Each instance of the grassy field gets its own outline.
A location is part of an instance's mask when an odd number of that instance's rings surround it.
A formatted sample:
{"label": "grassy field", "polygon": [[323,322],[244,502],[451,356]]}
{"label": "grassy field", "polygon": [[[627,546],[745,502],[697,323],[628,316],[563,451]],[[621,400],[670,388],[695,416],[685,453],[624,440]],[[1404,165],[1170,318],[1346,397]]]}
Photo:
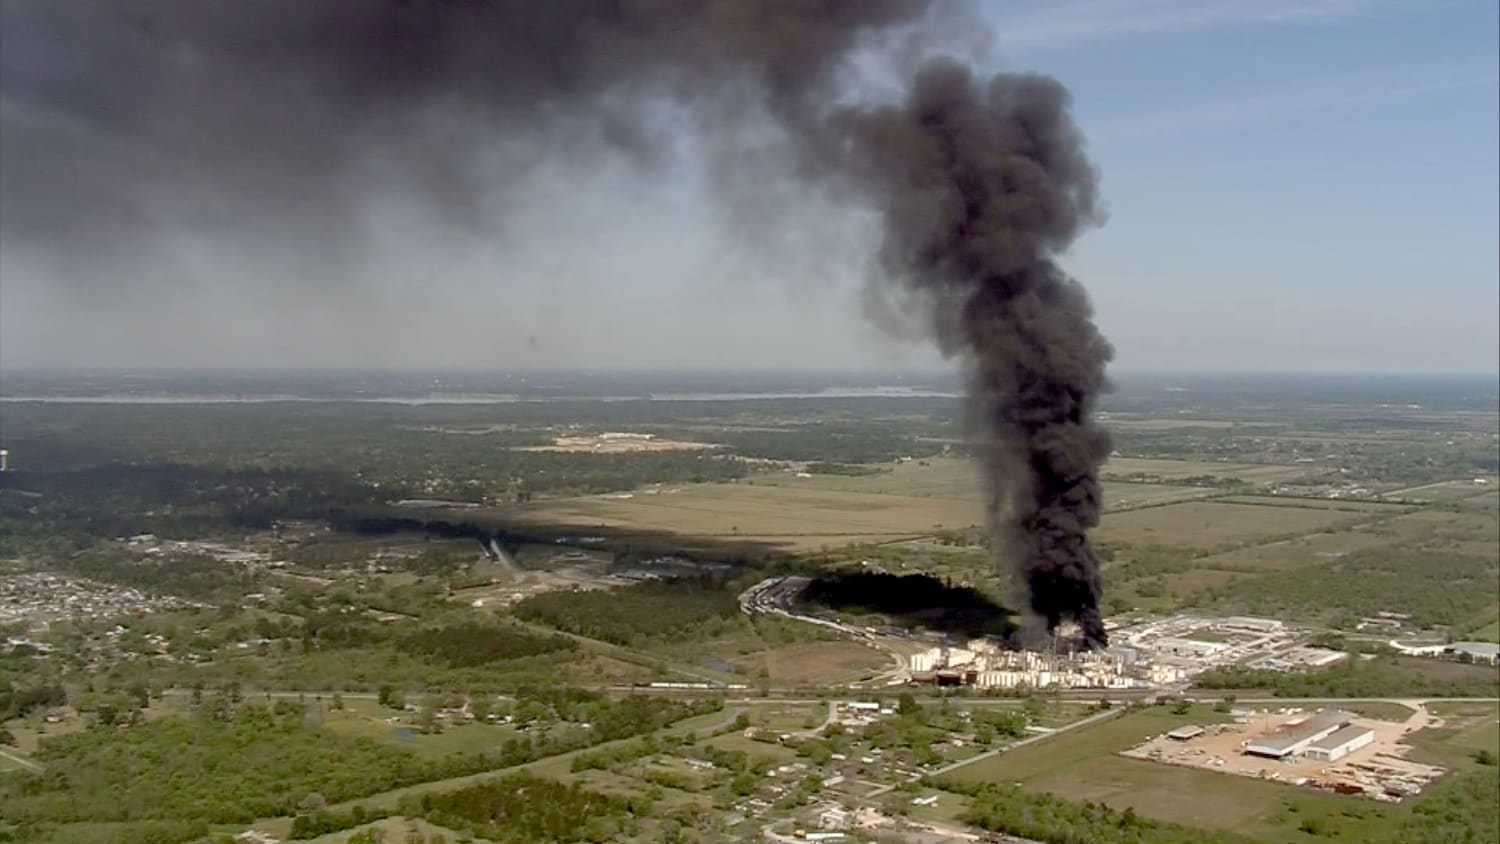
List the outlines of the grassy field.
{"label": "grassy field", "polygon": [[1409,488],[1388,493],[1388,495],[1406,500],[1429,502],[1444,502],[1479,497],[1494,494],[1497,480],[1493,475],[1478,478],[1487,482],[1483,484],[1476,484],[1473,479],[1467,480],[1455,480]]}
{"label": "grassy field", "polygon": [[[456,753],[476,753],[498,747],[508,739],[516,737],[516,731],[509,727],[490,724],[464,724],[444,727],[440,732],[429,734],[414,732],[410,725],[389,723],[383,719],[394,713],[388,710],[383,716],[357,710],[352,703],[343,711],[332,711],[325,714],[324,726],[342,734],[369,737],[429,758],[441,758]],[[371,710],[375,705],[368,701],[357,701],[356,704],[368,704]]]}
{"label": "grassy field", "polygon": [[1181,503],[1115,514],[1105,519],[1097,533],[1103,541],[1132,544],[1150,544],[1211,550],[1271,539],[1276,537],[1301,535],[1357,521],[1358,515],[1310,508],[1268,507],[1254,505],[1206,501]]}
{"label": "grassy field", "polygon": [[1231,495],[1217,499],[1222,502],[1293,508],[1334,510],[1358,513],[1374,513],[1395,515],[1411,511],[1414,506],[1400,503],[1363,500],[1313,498],[1278,495]]}
{"label": "grassy field", "polygon": [[[779,472],[754,476],[745,483],[751,485],[805,490],[810,489],[960,500],[977,500],[981,479],[976,466],[970,460],[955,458],[932,458],[927,460],[876,467],[878,474],[858,476],[822,475],[801,478],[792,473]],[[1202,497],[1213,493],[1212,489],[1185,485],[1157,484],[1106,483],[1106,503],[1113,506],[1141,506]],[[1206,473],[1179,470],[1174,477],[1192,477]],[[1139,462],[1173,464],[1177,461],[1135,461]]]}
{"label": "grassy field", "polygon": [[740,662],[752,675],[764,670],[772,683],[779,685],[803,685],[848,682],[864,678],[891,667],[891,659],[875,649],[853,641],[799,643],[773,649],[753,655]]}
{"label": "grassy field", "polygon": [[700,484],[652,495],[641,493],[629,498],[594,496],[549,500],[534,511],[541,518],[575,525],[671,531],[702,536],[757,539],[794,548],[814,548],[866,540],[886,540],[918,536],[940,530],[972,527],[983,521],[978,501],[810,488],[803,490],[752,484]]}
{"label": "grassy field", "polygon": [[1129,714],[962,768],[946,777],[957,781],[1016,782],[1026,788],[1054,793],[1072,800],[1103,802],[1121,811],[1129,806],[1142,815],[1201,827],[1232,830],[1278,842],[1298,838],[1297,827],[1304,819],[1322,817],[1333,831],[1328,840],[1354,842],[1369,840],[1402,811],[1366,800],[1313,793],[1282,784],[1118,756],[1118,752],[1149,737],[1188,723],[1211,723],[1228,717],[1197,706],[1187,715],[1175,715],[1164,707]]}
{"label": "grassy field", "polygon": [[1408,742],[1414,746],[1414,759],[1451,767],[1458,767],[1471,763],[1472,756],[1477,750],[1485,749],[1500,757],[1500,704],[1480,702],[1430,703],[1428,711],[1442,718],[1444,723],[1440,728],[1422,730],[1409,738]]}
{"label": "grassy field", "polygon": [[[787,472],[765,473],[741,483],[696,484],[619,494],[549,499],[530,511],[538,518],[574,525],[664,531],[723,538],[754,539],[794,549],[812,549],[861,541],[888,541],[977,526],[983,522],[976,469],[969,461],[957,459],[937,459],[881,467],[878,474],[862,476],[817,475],[803,478]],[[1106,510],[1118,512],[1190,501],[1216,494],[1212,488],[1170,484],[1107,482],[1104,487]],[[1184,464],[1190,468],[1177,470],[1180,477],[1200,476],[1195,464]]]}
{"label": "grassy field", "polygon": [[1340,532],[1311,534],[1292,539],[1241,548],[1200,558],[1196,565],[1208,568],[1226,571],[1259,573],[1286,569],[1318,562],[1334,560],[1351,552],[1391,544],[1392,538],[1366,530],[1347,530]]}
{"label": "grassy field", "polygon": [[1291,479],[1305,475],[1312,471],[1306,467],[1291,465],[1263,464],[1120,457],[1110,458],[1104,469],[1105,474],[1125,477],[1139,475],[1158,478],[1169,481],[1208,476],[1216,478],[1241,480],[1253,482]]}

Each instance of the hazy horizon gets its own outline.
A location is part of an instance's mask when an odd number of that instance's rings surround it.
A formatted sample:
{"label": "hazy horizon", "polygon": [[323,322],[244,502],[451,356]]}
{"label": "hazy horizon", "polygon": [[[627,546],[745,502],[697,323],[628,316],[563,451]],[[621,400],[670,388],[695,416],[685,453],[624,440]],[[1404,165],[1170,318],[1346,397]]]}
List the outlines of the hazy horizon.
{"label": "hazy horizon", "polygon": [[[869,296],[874,233],[868,213],[773,177],[722,202],[712,151],[671,106],[649,120],[648,155],[595,150],[568,127],[481,151],[506,185],[462,209],[419,199],[400,171],[362,170],[346,194],[324,198],[239,171],[233,157],[168,162],[133,125],[118,131],[87,113],[94,95],[136,100],[146,83],[114,72],[112,52],[85,68],[55,61],[67,48],[47,27],[26,29],[26,3],[8,4],[0,92],[5,218],[0,230],[0,367],[83,369],[803,369],[948,371],[917,317],[893,317],[911,304]],[[969,56],[982,71],[1042,71],[1065,83],[1101,178],[1106,224],[1084,232],[1059,261],[1089,289],[1100,328],[1116,350],[1110,372],[1494,373],[1500,353],[1500,201],[1497,10],[1493,4],[1281,1],[1204,7],[1180,0],[1053,3],[1010,2],[976,7],[996,32],[989,46],[938,31],[928,37]],[[884,64],[856,70],[873,100],[884,96]],[[739,136],[747,181],[764,175],[751,140]],[[227,173],[252,197],[224,197],[207,190]],[[37,221],[80,227],[74,237],[38,236]],[[405,137],[399,154],[422,156],[432,143]],[[131,195],[86,192],[121,178]]]}

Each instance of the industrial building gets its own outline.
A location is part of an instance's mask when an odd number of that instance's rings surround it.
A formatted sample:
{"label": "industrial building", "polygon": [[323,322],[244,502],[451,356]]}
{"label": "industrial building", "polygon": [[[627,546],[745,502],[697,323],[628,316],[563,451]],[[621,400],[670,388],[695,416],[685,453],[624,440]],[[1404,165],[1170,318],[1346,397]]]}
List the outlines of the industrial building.
{"label": "industrial building", "polygon": [[1336,761],[1352,752],[1373,743],[1375,739],[1374,731],[1368,728],[1352,725],[1348,725],[1309,745],[1304,752],[1307,758],[1329,762]]}
{"label": "industrial building", "polygon": [[1228,649],[1230,645],[1220,642],[1213,642],[1173,637],[1164,637],[1155,643],[1156,652],[1160,655],[1168,655],[1180,657],[1201,658],[1214,656]]}
{"label": "industrial building", "polygon": [[1288,723],[1273,733],[1248,743],[1244,749],[1244,753],[1278,759],[1301,753],[1314,743],[1332,735],[1349,725],[1355,716],[1351,713],[1340,710],[1321,710],[1306,718]]}
{"label": "industrial building", "polygon": [[1185,725],[1168,732],[1166,736],[1170,739],[1178,741],[1187,741],[1202,735],[1206,732],[1202,726],[1194,725]]}
{"label": "industrial building", "polygon": [[1260,634],[1272,634],[1281,632],[1285,626],[1284,622],[1277,620],[1240,616],[1225,618],[1219,626],[1228,629],[1235,629]]}

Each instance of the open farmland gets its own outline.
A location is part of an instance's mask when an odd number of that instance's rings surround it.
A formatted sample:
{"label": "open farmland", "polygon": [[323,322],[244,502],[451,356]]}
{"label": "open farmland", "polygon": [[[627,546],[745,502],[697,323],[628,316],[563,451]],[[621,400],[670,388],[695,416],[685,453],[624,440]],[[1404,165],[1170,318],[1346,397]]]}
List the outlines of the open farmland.
{"label": "open farmland", "polygon": [[[754,476],[746,483],[803,490],[811,489],[969,500],[977,497],[980,481],[979,471],[973,462],[962,458],[939,457],[873,468],[877,473],[857,476],[829,475],[798,476],[794,473],[780,472]],[[1142,459],[1114,457],[1104,468],[1104,474],[1122,477],[1138,473],[1169,482],[1138,483],[1105,481],[1105,509],[1122,509],[1204,497],[1214,494],[1213,488],[1169,483],[1174,480],[1209,476],[1235,478],[1245,473],[1303,471],[1294,467]]]}
{"label": "open farmland", "polygon": [[1367,530],[1347,530],[1339,532],[1315,533],[1291,539],[1250,546],[1201,558],[1195,564],[1208,569],[1232,572],[1260,572],[1280,570],[1320,562],[1331,562],[1351,552],[1388,545],[1392,539]]}
{"label": "open farmland", "polygon": [[[760,540],[799,550],[864,541],[888,541],[977,526],[983,523],[976,472],[969,460],[937,459],[884,467],[879,473],[861,476],[821,475],[802,477],[790,472],[765,473],[743,483],[705,484],[649,488],[630,493],[549,499],[530,511],[533,516],[572,525],[676,532],[690,535]],[[1214,494],[1212,488],[1157,483],[1141,484],[1111,482],[1104,485],[1106,509],[1119,511],[1204,498]]]}
{"label": "open farmland", "polygon": [[1134,544],[1152,544],[1208,550],[1233,547],[1250,542],[1265,541],[1278,537],[1299,535],[1359,521],[1360,515],[1311,508],[1269,507],[1256,505],[1204,501],[1181,503],[1114,514],[1104,520],[1098,534],[1104,541]]}
{"label": "open farmland", "polygon": [[1216,500],[1227,503],[1238,503],[1262,506],[1335,510],[1347,512],[1397,515],[1409,511],[1413,508],[1398,503],[1349,499],[1333,499],[1270,495],[1228,495]]}
{"label": "open farmland", "polygon": [[1287,480],[1310,474],[1316,468],[1305,466],[1233,462],[1179,460],[1114,456],[1110,458],[1103,468],[1104,475],[1122,478],[1139,477],[1171,481],[1202,477],[1240,480],[1254,482]]}
{"label": "open farmland", "polygon": [[1385,497],[1406,501],[1423,502],[1447,502],[1482,497],[1493,493],[1498,479],[1492,475],[1474,479],[1446,481],[1405,488],[1384,493]]}
{"label": "open farmland", "polygon": [[656,494],[636,494],[631,497],[593,496],[551,500],[537,510],[546,518],[574,525],[670,531],[701,536],[751,538],[792,547],[807,548],[865,540],[895,539],[978,525],[983,520],[977,501],[827,490],[799,490],[743,484],[703,484],[665,490]]}

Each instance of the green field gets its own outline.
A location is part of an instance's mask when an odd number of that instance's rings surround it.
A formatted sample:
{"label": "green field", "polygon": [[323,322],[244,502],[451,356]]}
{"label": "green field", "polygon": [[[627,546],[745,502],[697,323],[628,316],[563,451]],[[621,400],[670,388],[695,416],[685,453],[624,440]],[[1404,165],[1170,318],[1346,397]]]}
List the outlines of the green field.
{"label": "green field", "polygon": [[1427,710],[1445,721],[1443,727],[1421,730],[1408,740],[1416,749],[1414,756],[1418,760],[1451,767],[1461,766],[1470,762],[1474,753],[1483,749],[1500,757],[1500,704],[1478,702],[1430,703]]}
{"label": "green field", "polygon": [[443,727],[439,732],[431,733],[414,732],[414,728],[408,723],[388,723],[385,718],[395,714],[388,709],[377,714],[375,704],[367,701],[357,701],[346,705],[346,711],[331,711],[325,715],[324,726],[331,730],[348,735],[372,738],[429,758],[441,758],[455,753],[470,754],[494,749],[519,734],[508,726],[470,723]]}
{"label": "green field", "polygon": [[1115,514],[1104,520],[1097,534],[1104,541],[1114,543],[1166,546],[1210,550],[1225,548],[1287,536],[1297,536],[1357,522],[1360,515],[1312,508],[1274,507],[1211,501],[1181,503]]}
{"label": "green field", "polygon": [[[1138,475],[1158,478],[1167,481],[1204,477],[1250,481],[1282,481],[1303,476],[1314,470],[1302,466],[1232,462],[1179,460],[1114,456],[1105,464],[1103,472],[1108,475],[1127,477]],[[1160,420],[1170,422],[1176,420]]]}
{"label": "green field", "polygon": [[[638,490],[632,493],[549,499],[530,511],[533,517],[574,525],[670,532],[720,538],[754,539],[795,549],[807,549],[865,541],[887,541],[979,526],[983,520],[976,469],[970,462],[954,458],[882,466],[877,474],[860,476],[818,475],[803,478],[789,472],[762,473],[740,483],[699,484]],[[1203,498],[1215,493],[1212,488],[1181,485],[1107,482],[1104,489],[1106,510],[1120,511]]]}
{"label": "green field", "polygon": [[636,530],[663,531],[717,538],[751,539],[795,549],[807,549],[872,540],[891,540],[977,526],[983,519],[977,500],[917,497],[905,495],[815,489],[798,490],[766,485],[736,484],[699,484],[649,494],[642,492],[629,498],[594,496],[548,500],[533,510],[534,517],[565,524]]}
{"label": "green field", "polygon": [[1493,476],[1483,476],[1478,480],[1485,480],[1485,484],[1475,484],[1474,479],[1447,481],[1385,493],[1389,497],[1405,500],[1427,502],[1444,502],[1475,498],[1495,494],[1497,479]]}
{"label": "green field", "polygon": [[1273,571],[1335,560],[1351,552],[1390,544],[1392,539],[1367,530],[1346,530],[1341,532],[1319,532],[1291,539],[1250,546],[1203,557],[1196,561],[1197,566],[1225,571],[1255,573]]}
{"label": "green field", "polygon": [[1127,714],[961,768],[943,778],[957,782],[1017,782],[1027,789],[1053,793],[1070,800],[1102,802],[1120,811],[1129,807],[1144,816],[1200,827],[1234,831],[1275,841],[1285,841],[1298,835],[1297,826],[1306,818],[1324,818],[1334,841],[1360,842],[1372,839],[1401,810],[1361,799],[1308,792],[1289,785],[1118,756],[1118,752],[1183,724],[1223,722],[1228,717],[1202,706],[1192,708],[1188,715],[1175,715],[1164,706]]}

